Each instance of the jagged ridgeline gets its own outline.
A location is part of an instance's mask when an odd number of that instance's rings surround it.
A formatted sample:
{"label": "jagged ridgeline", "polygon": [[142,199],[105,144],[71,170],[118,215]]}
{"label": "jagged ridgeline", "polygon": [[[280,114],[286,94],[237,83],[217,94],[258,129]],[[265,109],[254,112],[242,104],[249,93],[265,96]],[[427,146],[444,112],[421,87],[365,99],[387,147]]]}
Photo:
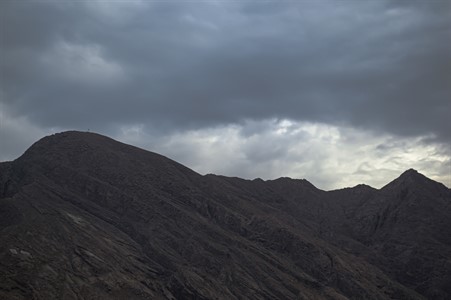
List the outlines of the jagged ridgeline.
{"label": "jagged ridgeline", "polygon": [[17,160],[0,164],[0,299],[451,299],[451,190],[413,170],[406,171],[400,177],[379,190],[364,185],[333,191],[320,190],[305,180],[282,178],[275,180],[246,180],[213,175],[202,176],[178,163],[163,156],[124,144],[94,133],[66,132],[44,138],[33,145]]}

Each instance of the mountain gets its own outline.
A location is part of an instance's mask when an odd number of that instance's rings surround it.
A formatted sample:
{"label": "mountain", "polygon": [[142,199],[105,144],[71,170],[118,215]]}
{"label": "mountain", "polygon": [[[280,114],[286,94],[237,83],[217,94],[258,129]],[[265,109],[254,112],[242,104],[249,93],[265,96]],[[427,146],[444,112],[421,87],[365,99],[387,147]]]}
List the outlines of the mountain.
{"label": "mountain", "polygon": [[15,161],[0,163],[0,299],[451,299],[451,191],[443,185],[429,179],[413,170],[409,170],[380,190],[363,185],[334,191],[322,191],[307,181],[282,178],[267,181],[198,174],[182,165],[163,156],[121,143],[97,134],[71,131],[46,137],[37,142]]}

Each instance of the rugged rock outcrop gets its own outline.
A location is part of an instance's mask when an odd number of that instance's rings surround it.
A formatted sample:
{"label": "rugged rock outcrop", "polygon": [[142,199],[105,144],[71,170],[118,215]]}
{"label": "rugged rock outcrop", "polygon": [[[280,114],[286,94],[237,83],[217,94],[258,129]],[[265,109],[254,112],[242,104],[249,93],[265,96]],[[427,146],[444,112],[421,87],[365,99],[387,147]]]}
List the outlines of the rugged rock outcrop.
{"label": "rugged rock outcrop", "polygon": [[249,180],[212,175],[202,176],[163,156],[121,143],[97,134],[77,132],[66,132],[42,138],[15,161],[0,163],[0,299],[427,299],[449,299],[451,295],[451,191],[411,169],[380,190],[363,185],[329,192],[319,190],[307,181],[284,178],[269,181]]}

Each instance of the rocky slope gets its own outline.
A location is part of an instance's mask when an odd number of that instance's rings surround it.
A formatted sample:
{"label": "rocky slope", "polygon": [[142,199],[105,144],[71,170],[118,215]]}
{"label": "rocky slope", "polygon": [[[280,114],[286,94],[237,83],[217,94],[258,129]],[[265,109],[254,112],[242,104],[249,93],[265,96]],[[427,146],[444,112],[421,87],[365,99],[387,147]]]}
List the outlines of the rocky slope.
{"label": "rocky slope", "polygon": [[257,179],[252,181],[213,175],[202,176],[163,156],[136,148],[93,133],[65,132],[41,139],[15,161],[0,163],[0,299],[449,299],[451,295],[451,191],[411,169],[380,190],[363,185],[329,192],[319,190],[307,181],[285,178],[269,181]]}

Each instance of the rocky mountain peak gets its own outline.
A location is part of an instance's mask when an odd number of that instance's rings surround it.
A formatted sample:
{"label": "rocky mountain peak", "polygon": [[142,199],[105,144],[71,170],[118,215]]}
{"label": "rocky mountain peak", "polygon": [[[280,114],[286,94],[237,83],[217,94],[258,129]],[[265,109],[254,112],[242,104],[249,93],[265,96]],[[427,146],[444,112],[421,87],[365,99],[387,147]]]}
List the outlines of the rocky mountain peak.
{"label": "rocky mountain peak", "polygon": [[410,168],[402,173],[399,177],[400,178],[415,178],[424,177],[424,175],[423,175],[416,170],[412,168]]}
{"label": "rocky mountain peak", "polygon": [[405,190],[429,192],[432,190],[439,190],[448,189],[444,185],[429,178],[424,175],[416,170],[411,168],[402,173],[400,176],[382,188],[382,190],[392,190],[401,189]]}
{"label": "rocky mountain peak", "polygon": [[[46,137],[37,142],[15,161],[0,164],[0,299],[318,299],[449,299],[450,266],[446,259],[451,255],[450,191],[439,190],[440,184],[429,179],[414,170],[408,170],[381,191],[364,186],[327,192],[318,189],[306,180],[283,178],[272,180],[246,180],[215,175],[201,176],[188,168],[164,156],[137,148],[94,133],[70,131]],[[423,192],[405,192],[415,187]]]}

